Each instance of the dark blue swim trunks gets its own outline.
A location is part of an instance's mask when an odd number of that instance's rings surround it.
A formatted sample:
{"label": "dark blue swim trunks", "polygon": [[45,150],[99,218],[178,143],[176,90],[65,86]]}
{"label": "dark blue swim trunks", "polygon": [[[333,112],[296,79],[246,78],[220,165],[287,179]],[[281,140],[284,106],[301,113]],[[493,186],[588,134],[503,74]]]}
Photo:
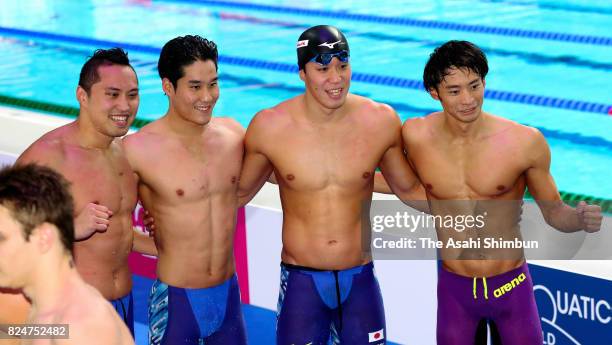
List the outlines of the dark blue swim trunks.
{"label": "dark blue swim trunks", "polygon": [[365,265],[343,270],[321,270],[281,263],[281,280],[278,307],[277,332],[277,345],[300,344],[325,345],[330,343],[379,345],[385,343],[385,319],[381,293],[374,271],[372,262]]}

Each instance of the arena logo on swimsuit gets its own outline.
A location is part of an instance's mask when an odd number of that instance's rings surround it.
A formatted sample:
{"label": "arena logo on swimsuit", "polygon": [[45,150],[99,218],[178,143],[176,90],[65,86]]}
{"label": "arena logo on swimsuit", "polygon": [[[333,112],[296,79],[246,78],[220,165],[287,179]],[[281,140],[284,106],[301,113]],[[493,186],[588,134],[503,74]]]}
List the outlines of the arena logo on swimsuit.
{"label": "arena logo on swimsuit", "polygon": [[494,291],[494,295],[497,299],[498,298],[510,291],[517,286],[526,279],[525,273],[521,273],[520,275],[515,278],[510,282],[498,288]]}

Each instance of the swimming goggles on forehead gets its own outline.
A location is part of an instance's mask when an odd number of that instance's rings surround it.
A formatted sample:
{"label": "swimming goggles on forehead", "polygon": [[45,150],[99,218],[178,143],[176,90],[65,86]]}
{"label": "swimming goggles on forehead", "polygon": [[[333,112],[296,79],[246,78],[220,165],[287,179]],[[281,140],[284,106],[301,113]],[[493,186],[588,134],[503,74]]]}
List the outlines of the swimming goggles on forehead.
{"label": "swimming goggles on forehead", "polygon": [[316,55],[311,59],[308,61],[317,63],[321,65],[326,65],[330,64],[333,58],[336,57],[340,62],[345,63],[349,62],[349,59],[350,55],[348,51],[344,50],[341,50],[343,51],[332,53],[321,53]]}

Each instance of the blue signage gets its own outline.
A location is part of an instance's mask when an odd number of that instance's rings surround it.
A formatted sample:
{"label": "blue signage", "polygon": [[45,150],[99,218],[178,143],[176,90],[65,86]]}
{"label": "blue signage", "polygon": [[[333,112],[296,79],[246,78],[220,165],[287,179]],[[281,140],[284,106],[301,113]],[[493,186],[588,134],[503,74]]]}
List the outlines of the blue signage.
{"label": "blue signage", "polygon": [[543,331],[544,345],[612,345],[612,281],[582,275],[530,264],[530,271],[533,279],[535,296],[542,324]]}

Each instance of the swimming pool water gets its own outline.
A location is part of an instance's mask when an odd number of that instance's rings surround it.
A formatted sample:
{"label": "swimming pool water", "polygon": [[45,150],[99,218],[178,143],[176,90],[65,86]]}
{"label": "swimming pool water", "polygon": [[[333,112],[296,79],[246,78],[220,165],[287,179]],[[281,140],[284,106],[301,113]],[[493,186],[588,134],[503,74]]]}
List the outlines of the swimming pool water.
{"label": "swimming pool water", "polygon": [[246,126],[256,112],[302,92],[303,85],[295,71],[295,43],[300,33],[309,26],[325,23],[335,25],[344,31],[350,43],[353,73],[352,91],[392,105],[403,119],[424,115],[441,107],[420,88],[423,66],[433,48],[450,39],[469,39],[483,48],[489,57],[490,70],[486,86],[490,93],[484,105],[485,110],[540,129],[547,137],[553,154],[552,171],[560,190],[611,199],[612,185],[609,181],[612,154],[612,100],[609,83],[612,78],[612,5],[609,1],[574,2],[513,0],[372,2],[368,1],[259,1],[254,2],[224,1],[44,1],[0,1],[0,95],[73,106],[77,106],[74,93],[82,63],[96,47],[122,45],[126,47],[139,76],[141,95],[140,118],[154,119],[164,114],[168,104],[162,93],[156,65],[159,50],[166,41],[178,35],[196,33],[214,40],[219,44],[221,97],[214,114],[232,116]]}

